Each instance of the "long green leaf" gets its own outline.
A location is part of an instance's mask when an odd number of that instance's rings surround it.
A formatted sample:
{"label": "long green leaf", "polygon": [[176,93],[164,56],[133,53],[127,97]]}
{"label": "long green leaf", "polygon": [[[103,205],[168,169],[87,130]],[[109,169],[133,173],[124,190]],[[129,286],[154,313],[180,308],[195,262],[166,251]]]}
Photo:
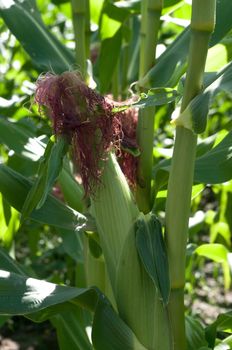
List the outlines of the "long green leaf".
{"label": "long green leaf", "polygon": [[175,90],[168,88],[153,88],[155,89],[151,89],[146,93],[142,93],[139,97],[137,101],[126,104],[121,105],[114,107],[113,112],[117,112],[125,110],[129,108],[143,108],[162,105],[170,103],[176,100],[179,95],[179,93]]}
{"label": "long green leaf", "polygon": [[[78,305],[87,306],[92,309],[95,307],[98,294],[97,290],[93,289],[84,289],[57,285],[52,283],[24,276],[11,272],[3,270],[0,270],[0,313],[4,315],[28,315],[42,310],[57,304],[61,304],[65,302],[77,298],[74,302]],[[87,296],[90,292],[94,298]],[[46,317],[47,319],[48,314],[47,312]]]}
{"label": "long green leaf", "polygon": [[137,228],[136,233],[136,244],[139,255],[145,269],[152,280],[156,287],[159,291],[164,304],[167,304],[169,299],[170,289],[169,273],[167,256],[164,242],[162,234],[162,228],[160,223],[157,218],[153,215],[146,218],[141,217],[137,220],[136,224]]}
{"label": "long green leaf", "polygon": [[188,316],[186,316],[185,321],[186,332],[187,346],[187,350],[194,350],[201,349],[203,346],[207,346],[207,342],[205,338],[205,332],[203,327],[200,323],[199,321],[198,321],[192,317]]}
{"label": "long green leaf", "polygon": [[188,128],[192,129],[196,133],[200,133],[204,132],[206,127],[207,121],[207,117],[210,104],[216,94],[222,91],[227,92],[232,92],[232,63],[230,63],[216,74],[206,80],[206,86],[203,92],[195,97],[184,111],[174,121],[176,125],[181,125]]}
{"label": "long green leaf", "polygon": [[194,180],[197,182],[214,184],[215,183],[222,183],[228,181],[232,178],[232,147],[231,149],[232,141],[232,132],[231,130],[220,143],[204,155],[196,160],[195,170],[194,175]]}
{"label": "long green leaf", "polygon": [[[142,344],[141,345],[131,330],[116,314],[109,304],[106,304],[104,301],[100,300],[98,307],[95,313],[94,320],[94,325],[92,335],[93,342],[96,350],[101,350],[105,349],[110,350],[120,350],[124,349],[131,350],[147,350]],[[106,338],[105,334],[108,334],[108,337]]]}
{"label": "long green leaf", "polygon": [[[134,334],[115,312],[106,298],[97,288],[81,288],[62,286],[51,283],[26,276],[12,259],[3,254],[0,257],[0,263],[12,270],[18,270],[18,273],[0,270],[0,315],[25,315],[34,321],[41,322],[47,319],[52,319],[59,328],[62,324],[57,324],[60,316],[63,323],[70,319],[70,312],[80,306],[88,310],[95,312],[95,318],[93,324],[93,340],[94,348],[98,350],[107,349],[117,350],[121,349],[142,350],[146,350],[138,341]],[[72,314],[72,319],[74,326],[68,331],[69,335],[79,328]],[[82,331],[82,340],[78,340],[79,344],[83,341],[87,347],[88,342]],[[80,350],[84,350],[86,348],[80,347]],[[60,315],[57,320],[56,315]],[[104,338],[102,332],[104,329]],[[103,348],[100,344],[104,344]],[[69,326],[72,327],[72,322]],[[119,343],[121,347],[118,347]]]}
{"label": "long green leaf", "polygon": [[23,267],[16,262],[16,261],[12,259],[9,255],[4,249],[0,247],[0,263],[1,269],[8,271],[9,271],[22,275],[26,275],[26,274]]}
{"label": "long green leaf", "polygon": [[69,70],[75,61],[72,53],[64,46],[57,39],[53,34],[51,34],[42,21],[41,17],[34,0],[12,0],[10,1],[0,0],[0,14],[10,30],[16,37],[19,40],[23,47],[31,57],[36,66],[41,70],[46,70],[53,71],[56,73],[60,73],[66,70]]}
{"label": "long green leaf", "polygon": [[[43,207],[38,210],[32,212],[30,216],[32,219],[41,223],[67,229],[68,230],[77,230],[85,227],[87,221],[85,216],[68,207],[63,203],[51,195],[48,195],[47,199],[44,204]],[[24,177],[10,168],[4,165],[0,165],[0,191],[9,204],[19,211],[21,211],[26,198],[29,191],[32,185],[32,183]]]}
{"label": "long green leaf", "polygon": [[104,93],[108,91],[111,81],[112,80],[108,78],[113,76],[113,74],[117,65],[118,60],[119,58],[122,40],[122,31],[121,26],[116,33],[112,37],[104,39],[101,45],[101,50],[99,56],[98,68],[99,70],[100,86],[101,92]]}
{"label": "long green leaf", "polygon": [[60,350],[74,349],[77,350],[92,350],[93,348],[89,340],[85,329],[86,325],[83,319],[84,312],[83,309],[73,305],[70,305],[70,308],[64,312],[60,312],[59,314],[52,318],[52,322],[56,329],[59,346]]}
{"label": "long green leaf", "polygon": [[44,151],[45,144],[33,135],[27,130],[27,131],[21,127],[19,123],[15,122],[11,122],[4,117],[0,117],[0,143],[5,145],[11,150],[12,150],[16,153],[32,160],[32,161],[36,161],[43,155]]}
{"label": "long green leaf", "polygon": [[[144,86],[148,88],[153,87],[165,86],[170,87],[174,87],[178,83],[179,79],[185,71],[187,66],[187,58],[189,46],[190,36],[190,29],[188,26],[177,38],[158,59],[156,64],[147,74],[140,82],[141,86]],[[216,17],[216,24],[214,32],[211,37],[210,46],[211,47],[217,44],[229,31],[232,27],[232,21],[231,16],[232,8],[232,4],[231,0],[217,0]]]}
{"label": "long green leaf", "polygon": [[206,329],[206,338],[210,347],[213,348],[214,348],[217,332],[218,331],[227,331],[231,333],[232,333],[232,311],[225,313],[218,316],[215,322],[214,322],[209,326]]}
{"label": "long green leaf", "polygon": [[[202,156],[196,159],[194,175],[194,181],[200,183],[213,184],[222,183],[228,181],[232,178],[232,151],[231,147],[232,141],[232,130],[224,138],[224,139],[213,148],[207,152]],[[167,182],[167,178],[165,178],[165,173],[170,171],[170,159],[162,161],[153,169],[154,179],[159,179],[160,175],[166,179],[162,185]]]}
{"label": "long green leaf", "polygon": [[63,162],[63,158],[67,151],[67,144],[65,138],[59,138],[57,142],[52,138],[51,138],[47,145],[44,155],[41,161],[38,173],[38,176],[30,190],[25,201],[21,212],[22,214],[21,221],[24,221],[31,213],[35,209],[40,209],[43,205],[51,189],[58,177],[62,167]]}

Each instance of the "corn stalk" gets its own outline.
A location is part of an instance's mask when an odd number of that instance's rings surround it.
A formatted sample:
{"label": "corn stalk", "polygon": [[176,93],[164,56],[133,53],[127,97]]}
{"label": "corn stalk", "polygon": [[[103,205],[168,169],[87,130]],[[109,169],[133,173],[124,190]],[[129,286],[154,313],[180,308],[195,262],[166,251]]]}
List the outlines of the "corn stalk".
{"label": "corn stalk", "polygon": [[[155,111],[153,107],[149,107],[144,110],[141,110],[139,114],[139,119],[137,133],[138,142],[141,150],[141,155],[139,160],[138,177],[138,184],[136,198],[140,209],[145,213],[149,212],[151,208],[151,182],[153,158],[154,119],[154,115]],[[140,80],[155,63],[155,58],[158,35],[160,24],[160,17],[163,3],[162,0],[146,0],[141,2],[141,11],[142,15],[141,26],[140,62],[139,73]]]}
{"label": "corn stalk", "polygon": [[89,55],[89,34],[88,36],[90,30],[89,27],[89,0],[71,0],[73,20],[74,36],[75,40],[76,60],[76,64],[78,65],[78,69],[82,74],[85,80],[86,78],[86,71],[87,67],[86,64],[86,60]]}
{"label": "corn stalk", "polygon": [[[197,135],[192,131],[182,126],[177,126],[175,142],[168,187],[168,193],[166,207],[166,239],[168,254],[171,285],[171,294],[169,306],[169,310],[174,338],[174,350],[186,350],[184,314],[184,296],[185,274],[185,259],[191,199],[191,195],[197,138]],[[192,98],[196,96],[202,89],[204,71],[208,48],[209,39],[214,29],[215,21],[215,0],[193,0],[192,7],[191,30],[191,39],[189,51],[189,60],[183,98],[181,107],[181,111],[185,110]]]}

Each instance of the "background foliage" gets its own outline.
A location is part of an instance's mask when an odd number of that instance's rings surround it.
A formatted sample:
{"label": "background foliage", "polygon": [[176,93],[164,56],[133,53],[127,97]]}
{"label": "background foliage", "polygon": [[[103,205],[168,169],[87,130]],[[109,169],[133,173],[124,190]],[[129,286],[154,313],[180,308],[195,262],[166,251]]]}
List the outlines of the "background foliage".
{"label": "background foliage", "polygon": [[[83,247],[81,238],[84,231],[92,228],[94,224],[82,211],[82,204],[73,201],[70,192],[80,198],[84,190],[73,179],[69,158],[65,159],[63,169],[56,160],[60,158],[64,145],[54,146],[49,118],[39,115],[38,109],[33,103],[33,94],[38,76],[48,71],[57,73],[78,68],[75,61],[71,6],[69,1],[62,0],[44,1],[40,0],[4,1],[0,2],[0,194],[0,269],[11,271],[12,275],[7,281],[11,287],[17,282],[19,286],[25,275],[35,278],[28,287],[30,292],[38,287],[36,279],[44,279],[54,284],[48,284],[46,288],[54,290],[46,312],[32,308],[34,314],[27,316],[35,321],[49,320],[57,332],[60,348],[92,349],[84,328],[90,324],[90,312],[83,313],[80,305],[92,310],[97,306],[94,322],[93,336],[99,349],[104,349],[102,332],[112,339],[112,349],[117,349],[134,336],[124,323],[120,323],[97,289],[85,289],[81,295],[74,287],[85,287],[83,275]],[[197,150],[197,157],[192,198],[192,213],[190,221],[186,268],[187,331],[194,328],[198,334],[203,334],[198,343],[194,343],[196,338],[189,340],[189,349],[206,348],[207,344],[212,347],[225,335],[231,334],[232,326],[231,313],[226,313],[232,300],[231,287],[232,255],[231,250],[232,218],[232,101],[231,64],[225,74],[224,84],[220,81],[217,94],[210,97],[207,129],[201,134]],[[99,0],[90,2],[91,28],[89,35],[92,62],[89,66],[90,81],[94,82],[101,93],[127,98],[129,85],[138,79],[140,12],[140,0],[114,2]],[[160,57],[156,65],[144,79],[146,87],[166,87],[175,88],[181,94],[183,86],[182,76],[186,69],[189,35],[188,25],[191,14],[191,7],[188,1],[165,0],[157,53]],[[153,207],[160,218],[164,217],[167,180],[173,143],[173,126],[168,122],[175,107],[175,101],[157,107],[155,122],[154,157],[155,202]],[[209,86],[216,80],[216,72],[232,60],[232,26],[231,17],[232,5],[230,1],[218,1],[217,24],[212,38],[206,68],[205,85]],[[21,327],[19,318],[2,317],[1,322],[6,333]],[[16,309],[23,292],[23,285],[13,297],[11,314],[31,314],[27,309]],[[25,200],[30,189],[36,181],[34,193],[25,205]],[[204,311],[205,303],[218,305],[210,312]],[[202,341],[205,334],[201,323],[192,319],[195,314],[206,327],[206,340]],[[110,321],[105,330],[98,326],[106,320]],[[99,247],[93,239],[93,249],[94,255]],[[69,286],[62,297],[62,284]],[[76,307],[76,319],[69,310]],[[56,315],[61,304],[63,311]],[[216,321],[217,313],[224,313]],[[58,175],[58,183],[53,184]],[[214,295],[212,289],[217,288]],[[70,336],[70,328],[74,336]]]}

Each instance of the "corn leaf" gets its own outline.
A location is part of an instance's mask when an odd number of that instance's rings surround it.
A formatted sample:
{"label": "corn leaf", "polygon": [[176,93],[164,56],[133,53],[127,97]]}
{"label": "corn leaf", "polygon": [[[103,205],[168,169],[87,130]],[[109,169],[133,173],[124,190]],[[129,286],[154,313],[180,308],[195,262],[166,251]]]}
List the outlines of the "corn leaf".
{"label": "corn leaf", "polygon": [[[18,122],[11,122],[5,118],[0,118],[0,142],[6,145],[8,149],[14,151],[14,156],[11,156],[8,161],[9,166],[17,171],[26,175],[33,175],[37,173],[38,161],[43,155],[45,156],[44,152],[46,144],[39,139],[35,137],[35,135],[24,128]],[[83,188],[78,184],[70,173],[66,168],[63,168],[60,173],[58,181],[65,199],[70,207],[82,213],[83,207],[82,199],[84,195]],[[54,141],[50,140],[50,146],[55,146],[49,149],[46,153],[46,158],[40,159],[45,163],[41,170],[43,170],[43,174],[42,174],[44,179],[43,184],[47,186],[47,191],[42,190],[44,193],[40,200],[44,200],[47,193],[51,187],[53,182],[56,177],[55,169],[58,174],[62,153],[62,145],[63,141],[61,140],[55,145]],[[54,169],[52,169],[54,163],[55,165]],[[55,164],[57,160],[58,164]]]}
{"label": "corn leaf", "polygon": [[231,350],[231,346],[230,345],[223,342],[220,343],[216,345],[218,346],[214,347],[214,350]]}
{"label": "corn leaf", "polygon": [[[190,28],[188,27],[182,32],[172,44],[168,46],[167,50],[159,57],[155,66],[149,71],[145,77],[141,80],[140,85],[147,88],[152,87],[157,87],[161,86],[166,87],[172,87],[176,86],[180,78],[186,70],[187,64],[187,59],[189,46],[190,36]],[[232,27],[231,13],[232,11],[232,4],[231,0],[217,0],[216,18],[216,22],[215,29],[212,35],[210,43],[210,47],[212,47],[218,43],[229,31]]]}
{"label": "corn leaf", "polygon": [[45,150],[43,158],[41,160],[37,178],[35,181],[28,194],[21,211],[22,216],[21,219],[22,222],[29,216],[34,209],[40,209],[43,205],[51,189],[58,177],[62,167],[63,163],[63,158],[67,151],[67,144],[65,138],[59,138],[57,142],[51,138]]}
{"label": "corn leaf", "polygon": [[[4,270],[0,270],[0,315],[25,315],[34,321],[39,322],[52,318],[56,327],[60,328],[64,324],[70,327],[70,331],[66,329],[66,334],[74,336],[72,344],[84,344],[85,347],[80,347],[80,350],[90,349],[86,336],[81,332],[82,338],[76,339],[74,331],[80,331],[76,316],[76,307],[80,306],[95,313],[93,324],[93,345],[96,350],[108,349],[117,350],[121,349],[136,350],[145,350],[128,326],[123,322],[115,312],[106,298],[97,288],[80,288],[63,286],[26,276],[18,264],[5,254],[0,254],[0,260],[1,266],[7,266],[10,271]],[[71,324],[66,322],[72,320]],[[18,272],[9,272],[12,270]]]}
{"label": "corn leaf", "polygon": [[[228,181],[232,178],[232,154],[231,150],[232,138],[232,130],[223,138],[223,140],[210,150],[200,157],[196,159],[194,175],[194,181],[200,183],[213,184],[222,183]],[[171,159],[166,160],[162,161],[153,169],[153,174],[155,181],[159,181],[160,186],[167,183],[167,175],[165,178],[165,173],[170,171],[170,167]]]}
{"label": "corn leaf", "polygon": [[52,318],[52,324],[55,326],[60,350],[74,349],[77,350],[92,350],[93,348],[88,338],[87,334],[85,330],[86,326],[86,322],[84,321],[85,315],[84,310],[76,306],[70,304],[70,308],[66,308],[65,312],[60,312],[59,314]]}
{"label": "corn leaf", "polygon": [[[38,222],[70,230],[78,230],[84,228],[87,221],[86,217],[76,211],[71,209],[51,195],[48,195],[47,199],[44,204],[42,208],[31,213],[30,218]],[[32,182],[26,179],[26,178],[5,165],[0,165],[0,191],[9,204],[19,211],[21,211],[24,203],[29,191],[32,186]]]}
{"label": "corn leaf", "polygon": [[40,14],[36,6],[36,2],[33,0],[24,0],[20,1],[16,0],[12,0],[8,2],[0,0],[0,14],[10,30],[16,37],[30,56],[35,64],[41,71],[46,70],[52,71],[56,73],[60,73],[66,70],[69,70],[71,66],[75,61],[73,54],[62,44],[59,41],[53,34],[51,34],[42,21]]}
{"label": "corn leaf", "polygon": [[73,230],[59,229],[58,228],[59,235],[62,239],[62,249],[63,247],[65,253],[69,255],[74,261],[78,262],[78,263],[83,261],[83,246],[82,237],[80,236],[80,232],[73,232]]}
{"label": "corn leaf", "polygon": [[208,183],[212,184],[217,183],[222,183],[228,181],[232,178],[232,152],[231,148],[232,140],[232,131],[226,135],[222,141],[208,152],[201,157],[196,160],[194,176],[194,181],[204,183]]}
{"label": "corn leaf", "polygon": [[6,145],[9,150],[13,150],[16,153],[32,160],[32,161],[36,161],[43,155],[44,151],[45,144],[42,142],[27,130],[23,129],[18,122],[9,122],[5,117],[0,117],[0,143]]}
{"label": "corn leaf", "polygon": [[186,316],[185,321],[186,334],[187,344],[187,350],[195,350],[200,349],[205,346],[207,346],[207,342],[205,338],[205,332],[203,327],[200,323],[200,322],[190,316]]}
{"label": "corn leaf", "polygon": [[167,304],[169,299],[170,289],[169,273],[167,256],[164,242],[162,234],[162,228],[160,223],[155,215],[151,215],[151,216],[145,219],[141,217],[137,220],[136,224],[137,228],[136,233],[136,244],[139,255],[143,265],[145,269],[155,285],[159,292],[164,304]]}
{"label": "corn leaf", "polygon": [[155,106],[162,105],[170,103],[174,101],[179,97],[179,93],[175,90],[168,88],[153,88],[155,89],[151,89],[146,93],[142,93],[139,97],[137,101],[126,104],[121,105],[114,107],[113,111],[116,112],[123,111],[129,108],[143,108]]}
{"label": "corn leaf", "polygon": [[0,194],[0,241],[1,243],[4,247],[5,248],[9,250],[12,246],[14,237],[19,227],[19,214],[14,208],[10,207],[8,203],[3,199],[1,193]]}
{"label": "corn leaf", "polygon": [[111,80],[108,78],[113,76],[119,58],[122,41],[122,31],[121,26],[113,36],[102,41],[100,54],[99,55],[98,69],[99,71],[100,87],[101,93],[105,93],[108,89],[110,85],[111,81]]}
{"label": "corn leaf", "polygon": [[[111,307],[107,304],[101,301],[95,313],[94,318],[94,325],[92,335],[93,343],[96,350],[101,350],[105,349],[110,350],[120,350],[124,349],[131,350],[147,350],[143,345],[141,345],[131,330],[117,315]],[[108,337],[105,337],[107,333]]]}
{"label": "corn leaf", "polygon": [[[93,289],[81,289],[57,285],[52,283],[20,275],[13,272],[2,270],[0,270],[0,306],[0,313],[4,315],[28,315],[34,312],[37,312],[54,305],[63,303],[72,299],[77,298],[75,303],[87,306],[93,309],[96,303],[97,292]],[[42,312],[39,319],[41,321],[47,318],[50,312],[48,311],[44,316]],[[92,299],[88,297],[89,292],[96,297]],[[78,296],[82,300],[78,301]],[[52,314],[54,310],[52,310]]]}
{"label": "corn leaf", "polygon": [[215,350],[231,350],[232,346],[232,335],[229,336],[221,341],[214,349]]}
{"label": "corn leaf", "polygon": [[177,119],[177,125],[178,123],[178,119],[182,120],[184,122],[190,119],[190,123],[192,128],[194,132],[198,134],[204,132],[207,122],[207,117],[210,103],[212,103],[213,97],[222,91],[227,92],[232,92],[232,63],[230,63],[215,75],[211,77],[206,80],[206,87],[204,91],[193,99],[188,106],[183,112]]}
{"label": "corn leaf", "polygon": [[210,347],[210,348],[214,348],[217,332],[218,331],[224,331],[232,333],[232,311],[225,313],[218,316],[215,322],[214,321],[211,325],[206,328],[206,338]]}
{"label": "corn leaf", "polygon": [[214,243],[210,244],[203,244],[196,249],[195,252],[196,253],[200,256],[210,259],[217,263],[221,263],[224,275],[224,280],[225,288],[229,290],[231,283],[231,276],[230,267],[228,259],[229,250],[224,246],[225,245]]}
{"label": "corn leaf", "polygon": [[26,273],[24,270],[23,266],[19,265],[16,261],[12,259],[9,255],[4,249],[0,247],[0,263],[1,269],[8,271],[14,272],[14,273],[22,275],[26,275]]}

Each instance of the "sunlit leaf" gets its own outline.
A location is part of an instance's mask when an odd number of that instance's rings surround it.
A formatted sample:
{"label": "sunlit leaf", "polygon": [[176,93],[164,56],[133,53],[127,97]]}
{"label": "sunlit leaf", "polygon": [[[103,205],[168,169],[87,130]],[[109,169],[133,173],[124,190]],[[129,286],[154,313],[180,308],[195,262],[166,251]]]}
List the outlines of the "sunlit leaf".
{"label": "sunlit leaf", "polygon": [[[158,59],[156,64],[147,74],[140,82],[141,86],[149,88],[150,87],[158,87],[160,86],[175,87],[178,82],[180,78],[186,70],[187,64],[187,57],[189,48],[190,34],[190,30],[188,26],[166,50]],[[232,27],[231,17],[230,14],[232,10],[232,2],[229,0],[217,0],[216,17],[216,24],[215,29],[212,35],[210,43],[210,47],[212,47],[218,43],[229,31]]]}
{"label": "sunlit leaf", "polygon": [[41,70],[45,70],[52,71],[56,73],[60,73],[71,68],[74,62],[74,55],[52,34],[49,31],[42,21],[41,17],[34,0],[28,0],[16,1],[12,0],[8,1],[0,0],[0,14],[10,30],[16,37],[19,40],[23,47],[31,57],[36,66]]}
{"label": "sunlit leaf", "polygon": [[18,154],[28,158],[32,160],[32,161],[36,161],[43,155],[44,151],[45,144],[38,138],[33,135],[27,130],[23,129],[19,123],[15,122],[9,122],[5,117],[0,117],[0,142],[8,147],[9,150],[12,150]]}
{"label": "sunlit leaf", "polygon": [[[58,200],[52,195],[48,195],[48,197],[43,206],[43,207],[38,210],[32,212],[30,217],[34,220],[42,223],[70,230],[77,230],[85,227],[86,223],[86,218],[85,216],[66,206],[65,204]],[[19,211],[21,211],[25,200],[28,193],[32,185],[32,182],[28,180],[23,176],[4,165],[0,165],[0,191],[5,199],[9,202],[9,204]],[[17,193],[17,196],[14,194]]]}
{"label": "sunlit leaf", "polygon": [[213,243],[211,244],[203,244],[196,249],[195,252],[199,255],[209,259],[213,260],[214,262],[221,263],[223,268],[225,288],[229,289],[230,288],[231,280],[230,266],[228,260],[228,256],[229,252],[227,248],[223,245],[221,244]]}
{"label": "sunlit leaf", "polygon": [[[35,321],[40,322],[55,316],[60,315],[53,321],[58,328],[62,325],[58,321],[60,316],[62,320],[64,325],[67,320],[71,320],[71,314],[65,314],[73,311],[77,305],[96,313],[93,323],[93,340],[94,348],[98,350],[105,348],[115,350],[124,348],[134,350],[145,350],[128,326],[121,320],[104,295],[96,288],[80,288],[63,286],[26,276],[18,268],[18,273],[8,271],[4,270],[0,270],[0,315],[27,315],[27,317]],[[9,268],[15,270],[16,263],[12,263],[10,258],[5,259],[5,255],[0,255],[0,262],[2,259],[5,266],[9,263]],[[65,333],[71,335],[73,331],[79,329],[73,317],[69,328],[74,321],[74,327]],[[89,343],[82,333],[82,341],[79,338],[78,345],[83,341],[86,347]],[[88,348],[80,348],[80,350],[89,349]]]}

